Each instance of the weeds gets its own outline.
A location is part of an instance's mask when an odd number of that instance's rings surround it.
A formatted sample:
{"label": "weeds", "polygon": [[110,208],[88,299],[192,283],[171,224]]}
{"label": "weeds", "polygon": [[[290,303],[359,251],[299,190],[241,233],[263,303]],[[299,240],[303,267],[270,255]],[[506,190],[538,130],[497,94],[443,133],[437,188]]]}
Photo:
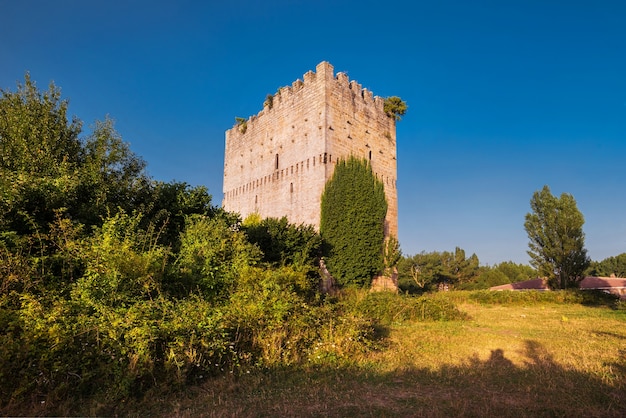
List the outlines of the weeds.
{"label": "weeds", "polygon": [[389,325],[400,322],[407,321],[437,321],[460,320],[465,319],[468,317],[458,310],[454,304],[448,300],[441,298],[435,298],[428,295],[419,297],[408,296],[400,295],[389,292],[378,292],[376,293],[371,293],[366,296],[356,300],[355,309],[362,314],[377,321],[380,325]]}

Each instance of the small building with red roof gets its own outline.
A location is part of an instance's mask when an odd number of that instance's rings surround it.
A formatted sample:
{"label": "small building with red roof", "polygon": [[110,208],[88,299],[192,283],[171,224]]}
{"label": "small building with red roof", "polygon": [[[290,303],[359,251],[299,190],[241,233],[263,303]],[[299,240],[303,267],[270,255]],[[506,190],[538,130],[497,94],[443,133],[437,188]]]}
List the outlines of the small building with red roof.
{"label": "small building with red roof", "polygon": [[[588,276],[581,281],[579,288],[582,290],[598,290],[618,296],[622,299],[626,299],[626,278],[606,277],[600,277]],[[530,280],[521,282],[513,283],[491,287],[490,290],[498,291],[507,290],[531,290],[546,291],[550,290],[545,279],[540,278]]]}

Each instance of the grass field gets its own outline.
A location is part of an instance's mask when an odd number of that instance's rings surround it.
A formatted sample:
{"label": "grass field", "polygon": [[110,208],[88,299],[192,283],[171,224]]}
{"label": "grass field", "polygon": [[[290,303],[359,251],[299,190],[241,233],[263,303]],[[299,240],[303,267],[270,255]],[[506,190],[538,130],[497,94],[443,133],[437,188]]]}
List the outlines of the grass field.
{"label": "grass field", "polygon": [[603,306],[590,307],[577,304],[543,303],[483,304],[457,295],[450,296],[469,319],[441,322],[419,322],[407,321],[392,324],[381,330],[380,348],[358,356],[346,357],[328,357],[319,365],[289,369],[272,369],[236,377],[230,376],[213,379],[176,396],[155,392],[140,402],[120,407],[119,413],[141,416],[152,415],[187,417],[281,416],[378,417],[503,416],[626,417],[626,311]]}

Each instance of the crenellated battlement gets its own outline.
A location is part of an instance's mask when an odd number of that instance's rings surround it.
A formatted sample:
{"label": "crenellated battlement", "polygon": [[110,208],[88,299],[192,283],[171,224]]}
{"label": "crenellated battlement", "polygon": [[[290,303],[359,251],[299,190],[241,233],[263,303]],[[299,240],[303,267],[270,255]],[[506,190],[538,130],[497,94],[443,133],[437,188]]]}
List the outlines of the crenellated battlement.
{"label": "crenellated battlement", "polygon": [[[377,112],[384,112],[384,99],[378,96],[374,96],[372,92],[354,80],[350,80],[347,74],[343,72],[338,72],[335,76],[333,66],[329,63],[325,61],[317,65],[316,72],[309,71],[303,75],[303,80],[299,79],[295,80],[291,85],[280,87],[276,93],[270,96],[272,99],[266,99],[261,110],[255,115],[250,116],[246,121],[247,126],[245,130],[251,129],[258,119],[271,112],[279,112],[284,106],[290,106],[294,100],[298,100],[307,95],[307,89],[316,90],[322,86],[335,91],[335,94],[350,96],[353,101],[359,100],[363,106],[372,107]],[[237,122],[232,129],[239,131],[239,125]]]}
{"label": "crenellated battlement", "polygon": [[244,217],[255,212],[264,217],[278,217],[287,216],[290,222],[310,224],[318,228],[322,192],[327,180],[331,177],[337,160],[351,155],[369,160],[373,170],[383,182],[388,203],[387,233],[397,236],[397,203],[396,178],[397,174],[395,120],[384,113],[384,100],[342,72],[335,74],[333,66],[327,62],[320,62],[313,71],[309,71],[289,85],[279,88],[275,94],[267,97],[261,110],[244,121],[239,122],[226,132],[224,175],[224,197],[223,206],[226,210],[238,212]]}

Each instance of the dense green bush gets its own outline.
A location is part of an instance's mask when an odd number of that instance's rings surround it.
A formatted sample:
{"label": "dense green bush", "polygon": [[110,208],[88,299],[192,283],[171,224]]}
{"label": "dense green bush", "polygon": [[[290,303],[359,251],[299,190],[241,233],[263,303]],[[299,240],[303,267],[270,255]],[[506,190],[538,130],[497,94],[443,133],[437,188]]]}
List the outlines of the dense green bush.
{"label": "dense green bush", "polygon": [[167,285],[174,295],[181,297],[197,291],[206,298],[217,300],[227,298],[244,268],[257,263],[261,255],[259,249],[248,242],[244,233],[237,230],[236,225],[230,225],[225,218],[195,215],[187,218],[184,232],[182,232],[180,240],[180,250],[175,261],[173,276]]}
{"label": "dense green bush", "polygon": [[155,298],[161,293],[163,277],[169,253],[167,248],[158,245],[155,240],[155,234],[150,231],[143,231],[138,226],[141,216],[137,215],[131,216],[121,212],[103,222],[103,226],[95,231],[94,235],[86,240],[83,257],[86,265],[84,275],[78,280],[73,289],[73,297],[93,309],[125,307],[138,301]]}
{"label": "dense green bush", "polygon": [[[253,367],[322,364],[341,359],[346,360],[375,346],[377,325],[391,321],[389,317],[446,319],[452,310],[442,302],[417,302],[380,296],[360,302],[350,297],[323,297],[318,290],[317,261],[320,255],[321,237],[311,228],[273,219],[242,227],[239,216],[211,206],[207,189],[179,183],[155,183],[144,173],[145,162],[133,153],[108,120],[96,123],[89,137],[80,139],[80,120],[67,121],[67,105],[53,84],[47,93],[40,93],[28,77],[16,93],[0,90],[0,141],[0,415],[75,415],[79,405],[94,405],[90,413],[108,415],[121,400],[143,396],[153,388],[183,388],[214,375],[243,372]],[[361,176],[357,187],[368,186],[376,199],[362,204],[366,217],[351,212],[350,229],[356,225],[366,247],[353,246],[349,283],[365,284],[382,269],[382,224],[386,209],[382,184],[372,177],[371,167],[360,165],[367,176]],[[403,303],[410,315],[397,310],[385,315],[384,309],[398,309]],[[362,189],[354,189],[354,196],[368,194]],[[333,241],[335,255],[343,243]]]}
{"label": "dense green bush", "polygon": [[289,223],[287,217],[258,219],[254,216],[249,216],[243,223],[243,228],[249,241],[259,247],[263,253],[262,261],[272,266],[278,266],[293,265],[307,268],[312,271],[317,271],[318,263],[322,249],[322,238],[311,225],[294,225]]}
{"label": "dense green bush", "polygon": [[195,298],[175,303],[163,298],[135,302],[127,307],[101,308],[95,314],[77,301],[56,300],[46,304],[33,297],[24,296],[20,311],[2,311],[2,324],[8,332],[1,334],[0,363],[0,391],[4,403],[34,401],[33,396],[52,403],[65,399],[76,399],[94,397],[109,402],[133,395],[139,395],[155,384],[183,384],[232,369],[238,362],[230,336],[222,325],[221,314],[203,300]]}
{"label": "dense green bush", "polygon": [[252,363],[264,366],[298,364],[315,358],[323,347],[326,354],[340,355],[362,349],[373,336],[372,322],[358,315],[345,315],[341,304],[325,302],[315,291],[317,284],[312,282],[305,269],[297,270],[289,266],[271,270],[255,268],[249,270],[242,276],[226,310],[227,321],[235,333],[237,351],[247,354]]}
{"label": "dense green bush", "polygon": [[375,175],[369,162],[352,157],[337,162],[333,175],[326,185],[321,198],[321,209],[320,232],[325,244],[326,262],[327,268],[340,285],[369,286],[372,278],[383,271],[384,225],[387,207],[383,184]]}
{"label": "dense green bush", "polygon": [[435,298],[427,296],[417,297],[386,292],[377,292],[368,294],[368,295],[357,300],[355,306],[356,310],[365,316],[374,319],[378,323],[384,325],[389,325],[393,323],[407,321],[433,321],[466,319],[466,315],[459,311],[453,303],[443,298]]}

